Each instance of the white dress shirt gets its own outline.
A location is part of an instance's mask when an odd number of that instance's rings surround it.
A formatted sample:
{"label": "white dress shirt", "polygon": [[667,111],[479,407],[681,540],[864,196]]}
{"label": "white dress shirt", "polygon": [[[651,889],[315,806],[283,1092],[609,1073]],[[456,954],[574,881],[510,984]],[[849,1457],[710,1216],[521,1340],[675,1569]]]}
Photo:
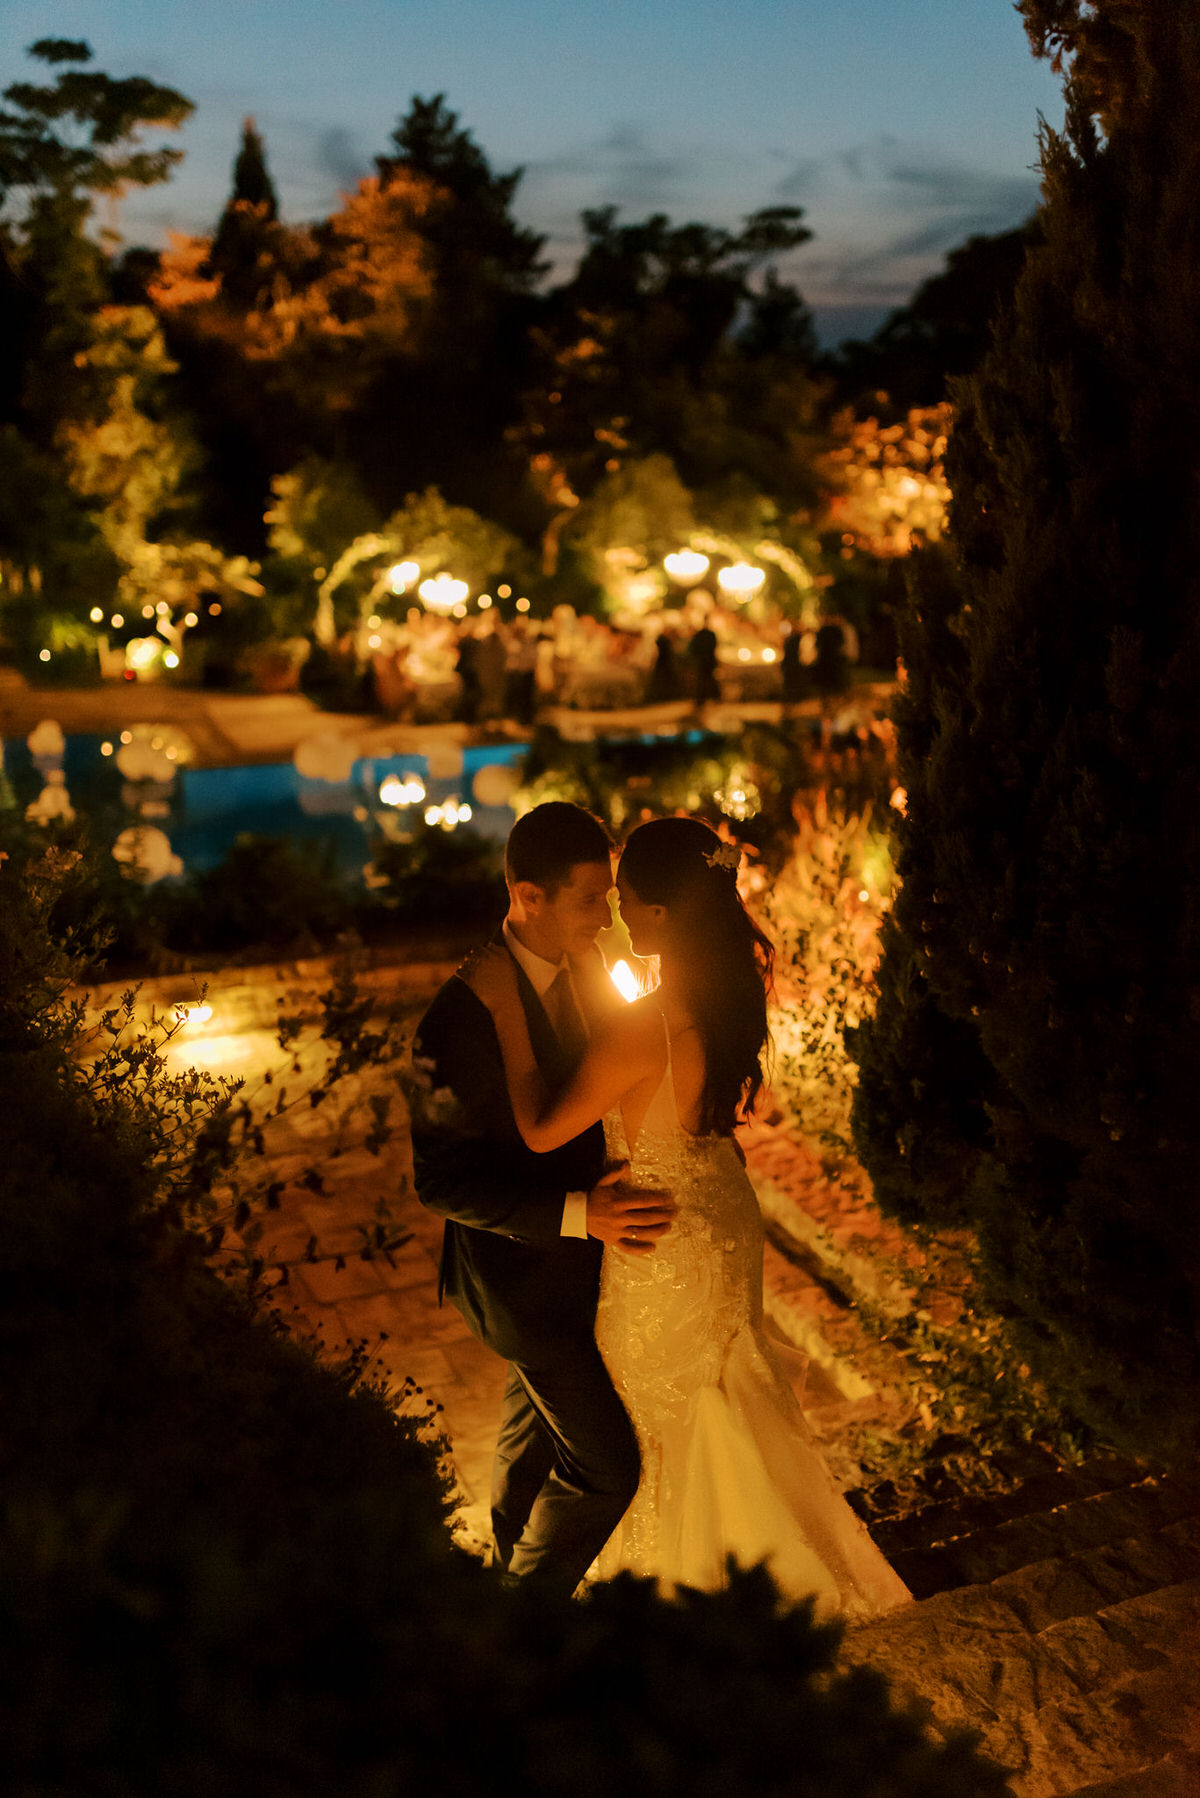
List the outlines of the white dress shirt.
{"label": "white dress shirt", "polygon": [[[518,939],[506,917],[503,926],[504,940],[512,955],[528,978],[544,1008],[551,1024],[557,1028],[557,1021],[546,1006],[549,990],[563,967],[567,968],[573,993],[575,989],[568,956],[563,955],[558,962],[551,962],[532,951]],[[586,1217],[587,1192],[569,1192],[565,1195],[560,1235],[584,1239],[588,1236]]]}

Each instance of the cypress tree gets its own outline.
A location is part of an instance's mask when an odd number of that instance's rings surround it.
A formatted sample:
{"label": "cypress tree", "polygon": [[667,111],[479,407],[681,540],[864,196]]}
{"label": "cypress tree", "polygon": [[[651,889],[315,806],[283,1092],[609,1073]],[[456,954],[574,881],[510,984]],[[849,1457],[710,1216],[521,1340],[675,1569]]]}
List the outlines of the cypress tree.
{"label": "cypress tree", "polygon": [[[951,448],[953,584],[919,571],[904,643],[909,685],[898,722],[908,807],[899,838],[901,893],[891,926],[876,1018],[863,1035],[856,1138],[885,1203],[913,1220],[957,1214],[974,1224],[992,1292],[1010,1309],[1035,1363],[1105,1435],[1161,1455],[1196,1447],[1200,1353],[1199,1111],[1193,1091],[1200,1062],[1200,737],[1200,522],[1195,412],[1200,393],[1200,17],[1194,8],[1116,0],[1025,0],[1021,9],[1035,50],[1066,69],[1064,130],[1041,129],[1042,230],[977,372],[955,384],[956,423]],[[930,1140],[902,1172],[903,1154],[934,1083]],[[927,1085],[915,1103],[904,1085],[913,1066]],[[924,1187],[923,1159],[938,1176]]]}
{"label": "cypress tree", "polygon": [[267,166],[264,142],[251,116],[243,122],[241,143],[234,165],[232,190],[218,224],[208,259],[209,270],[222,278],[223,297],[241,310],[253,306],[262,283],[269,278],[270,253],[275,234],[272,229],[278,218],[278,200]]}

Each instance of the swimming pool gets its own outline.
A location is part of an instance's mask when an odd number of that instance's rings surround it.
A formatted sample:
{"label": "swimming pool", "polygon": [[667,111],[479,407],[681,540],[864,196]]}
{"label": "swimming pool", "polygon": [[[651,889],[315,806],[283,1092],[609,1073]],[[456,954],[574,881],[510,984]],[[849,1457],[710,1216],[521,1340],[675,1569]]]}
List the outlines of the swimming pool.
{"label": "swimming pool", "polygon": [[[462,750],[459,771],[432,775],[428,757],[413,752],[357,759],[342,782],[304,778],[291,762],[203,768],[181,766],[168,785],[141,783],[133,790],[115,763],[115,739],[78,735],[65,737],[61,756],[34,757],[24,740],[7,740],[3,746],[3,768],[12,799],[21,810],[38,798],[56,765],[61,768],[72,807],[91,818],[107,838],[139,820],[164,832],[186,871],[199,871],[221,864],[239,835],[250,834],[332,844],[338,867],[347,878],[358,877],[370,856],[373,837],[418,824],[426,807],[457,799],[471,806],[470,826],[495,842],[503,842],[514,819],[510,806],[479,803],[474,779],[484,766],[501,766],[518,772],[527,747],[520,743],[470,747]],[[420,781],[426,796],[418,803],[398,809],[381,803],[378,792],[388,776]]]}

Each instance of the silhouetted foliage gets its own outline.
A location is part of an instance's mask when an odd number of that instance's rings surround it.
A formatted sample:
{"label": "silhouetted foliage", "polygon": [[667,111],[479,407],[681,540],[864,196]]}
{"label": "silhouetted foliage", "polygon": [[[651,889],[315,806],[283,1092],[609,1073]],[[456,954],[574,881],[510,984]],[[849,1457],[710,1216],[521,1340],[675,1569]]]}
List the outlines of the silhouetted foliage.
{"label": "silhouetted foliage", "polygon": [[[1110,95],[1098,92],[1098,62],[1067,84],[1066,132],[1042,131],[1043,229],[980,370],[955,388],[957,419],[947,459],[956,572],[925,563],[902,645],[910,686],[897,716],[908,813],[899,833],[900,894],[877,1018],[865,1035],[860,1139],[887,1202],[911,1219],[957,1211],[975,1225],[993,1289],[1026,1334],[1030,1363],[1102,1429],[1153,1455],[1195,1450],[1200,1263],[1193,1181],[1200,1144],[1191,1075],[1200,1055],[1200,949],[1194,900],[1200,878],[1197,564],[1197,451],[1188,397],[1200,391],[1200,238],[1194,205],[1200,150],[1191,122],[1200,101],[1200,22],[1186,10],[1113,4],[1096,6],[1097,43],[1118,52]],[[1078,8],[1029,7],[1041,48],[1051,12],[1092,43]],[[933,1141],[898,1165],[913,1127],[929,1127]]]}

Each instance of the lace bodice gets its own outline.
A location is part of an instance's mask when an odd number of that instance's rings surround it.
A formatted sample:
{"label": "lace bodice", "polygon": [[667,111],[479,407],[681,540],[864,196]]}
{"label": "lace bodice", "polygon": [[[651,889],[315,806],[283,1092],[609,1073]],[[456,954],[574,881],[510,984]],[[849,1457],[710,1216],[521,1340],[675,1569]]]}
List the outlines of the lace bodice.
{"label": "lace bodice", "polygon": [[763,1223],[756,1195],[732,1138],[688,1133],[678,1121],[668,1032],[666,1069],[631,1146],[618,1113],[604,1121],[609,1154],[630,1160],[632,1182],[669,1191],[677,1207],[670,1231],[648,1252],[605,1250],[596,1331],[602,1355],[636,1428],[643,1473],[636,1499],[597,1564],[602,1578],[624,1568],[672,1583],[719,1587],[729,1553],[748,1564],[764,1558],[790,1595],[816,1594],[821,1610],[869,1616],[909,1597],[837,1489],[814,1444],[786,1375],[762,1328]]}
{"label": "lace bodice", "polygon": [[[757,1199],[730,1137],[690,1134],[678,1123],[668,1035],[668,1063],[632,1146],[628,1144],[619,1111],[604,1121],[609,1156],[630,1160],[630,1183],[669,1191],[678,1207],[671,1228],[651,1253],[630,1253],[617,1248],[605,1254],[597,1331],[602,1350],[637,1368],[639,1378],[630,1384],[629,1407],[636,1427],[652,1428],[656,1418],[685,1411],[690,1393],[717,1378],[728,1345],[741,1328],[761,1322],[762,1221]],[[664,1316],[669,1312],[673,1328],[664,1330]]]}

